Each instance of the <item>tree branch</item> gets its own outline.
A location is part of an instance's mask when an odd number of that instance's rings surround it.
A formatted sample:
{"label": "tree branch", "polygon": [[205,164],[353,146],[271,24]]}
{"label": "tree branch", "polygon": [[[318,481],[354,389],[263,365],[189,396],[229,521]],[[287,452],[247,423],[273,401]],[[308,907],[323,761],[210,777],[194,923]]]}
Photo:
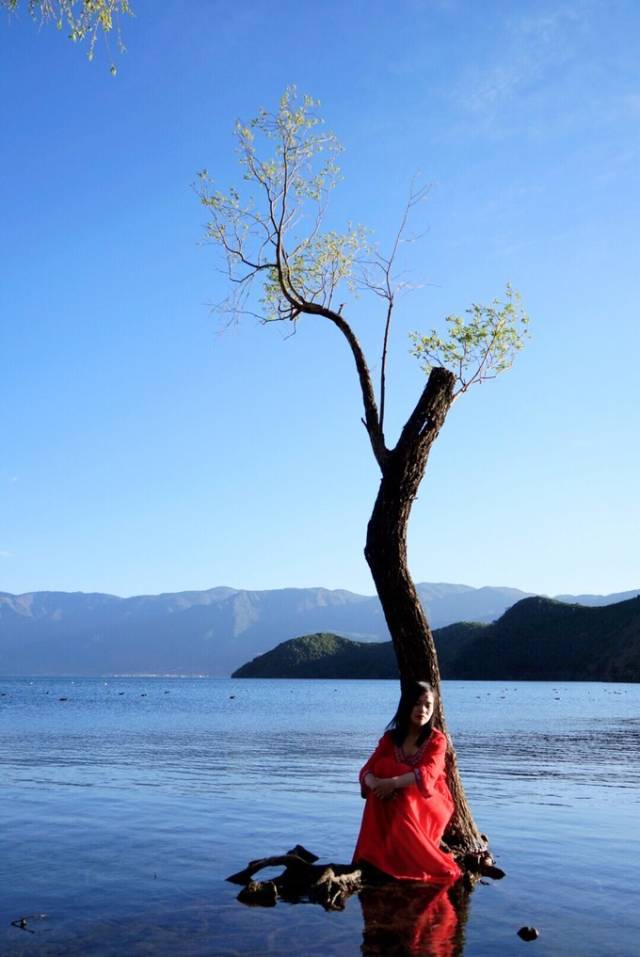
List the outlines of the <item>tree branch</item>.
{"label": "tree branch", "polygon": [[425,387],[405,425],[393,453],[394,457],[405,458],[415,449],[416,445],[428,437],[430,445],[438,434],[454,399],[455,375],[447,369],[436,367],[431,371]]}
{"label": "tree branch", "polygon": [[385,378],[386,362],[388,347],[388,340],[391,322],[391,318],[394,302],[393,297],[388,299],[388,304],[383,343],[383,347],[381,360],[380,383],[380,428],[383,432],[384,422],[385,398]]}
{"label": "tree branch", "polygon": [[347,340],[355,362],[362,394],[365,415],[364,422],[371,444],[373,452],[380,468],[383,472],[390,452],[386,447],[379,416],[371,377],[365,357],[359,341],[347,321],[338,313],[331,309],[311,302],[303,301],[299,307],[301,312],[311,315],[320,315],[327,319],[335,325]]}

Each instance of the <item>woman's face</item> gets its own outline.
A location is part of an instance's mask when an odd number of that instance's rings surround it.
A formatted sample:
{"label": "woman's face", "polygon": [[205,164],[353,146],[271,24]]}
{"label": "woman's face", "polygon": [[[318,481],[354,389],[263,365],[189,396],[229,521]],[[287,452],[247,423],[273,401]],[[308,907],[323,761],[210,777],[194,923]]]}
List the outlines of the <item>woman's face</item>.
{"label": "woman's face", "polygon": [[425,691],[417,700],[412,709],[410,715],[410,720],[413,725],[419,728],[423,727],[429,721],[433,714],[435,702],[435,697],[433,691]]}

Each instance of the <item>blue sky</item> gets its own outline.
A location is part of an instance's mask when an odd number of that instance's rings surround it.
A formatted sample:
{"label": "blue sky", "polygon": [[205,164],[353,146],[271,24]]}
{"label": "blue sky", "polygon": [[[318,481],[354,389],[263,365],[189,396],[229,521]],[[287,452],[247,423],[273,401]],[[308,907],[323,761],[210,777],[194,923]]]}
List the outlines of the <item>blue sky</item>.
{"label": "blue sky", "polygon": [[[640,181],[640,8],[634,0],[580,2],[439,0],[303,3],[135,1],[136,18],[124,22],[125,56],[98,43],[94,62],[51,26],[38,29],[26,15],[0,22],[2,152],[0,330],[2,441],[0,448],[0,591],[83,590],[129,595],[226,585],[252,589],[320,585],[373,593],[361,547],[378,479],[363,426],[352,362],[336,332],[316,321],[301,322],[296,337],[249,321],[225,331],[208,306],[226,294],[214,249],[201,244],[205,217],[191,186],[203,166],[223,186],[239,181],[232,131],[235,120],[274,104],[290,82],[320,99],[328,124],[343,141],[343,180],[332,200],[332,222],[356,221],[371,227],[384,247],[397,224],[412,176],[419,170],[433,188],[416,224],[424,238],[408,250],[406,267],[422,288],[400,301],[389,371],[389,425],[392,438],[420,392],[424,375],[409,354],[408,332],[435,327],[445,315],[501,294],[507,280],[520,290],[532,320],[533,338],[510,372],[459,399],[434,449],[409,530],[410,563],[416,580],[508,585],[548,593],[611,592],[639,586],[638,306]],[[377,369],[382,328],[379,304],[362,299],[347,309]]]}

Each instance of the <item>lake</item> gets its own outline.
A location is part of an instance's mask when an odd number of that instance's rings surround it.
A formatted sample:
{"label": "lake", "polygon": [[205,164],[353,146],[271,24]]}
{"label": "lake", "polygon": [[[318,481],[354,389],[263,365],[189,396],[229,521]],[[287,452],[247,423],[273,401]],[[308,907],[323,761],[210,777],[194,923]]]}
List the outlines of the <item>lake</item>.
{"label": "lake", "polygon": [[[640,832],[640,684],[444,682],[443,697],[467,792],[480,829],[489,835],[497,864],[508,873],[503,881],[477,886],[463,915],[414,895],[407,912],[424,931],[418,944],[380,942],[385,918],[376,901],[351,898],[344,912],[328,913],[310,903],[250,909],[235,900],[239,888],[223,880],[253,858],[281,853],[300,842],[326,861],[349,862],[363,811],[356,775],[395,709],[398,688],[392,681],[273,681],[158,678],[0,678],[0,827],[0,953],[5,957],[53,955],[198,955],[216,957],[341,955],[411,953],[441,957],[521,954],[531,947],[538,957],[630,957],[640,953],[636,883]],[[520,941],[515,932],[523,925],[536,925],[541,935],[533,944]],[[26,930],[10,924],[26,916]]]}

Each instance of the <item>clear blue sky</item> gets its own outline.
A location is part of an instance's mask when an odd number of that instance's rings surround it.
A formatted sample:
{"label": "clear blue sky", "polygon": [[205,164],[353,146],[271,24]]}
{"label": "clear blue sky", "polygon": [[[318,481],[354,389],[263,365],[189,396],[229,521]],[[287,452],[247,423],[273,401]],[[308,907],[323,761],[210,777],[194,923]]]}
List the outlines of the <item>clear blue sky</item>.
{"label": "clear blue sky", "polygon": [[[213,249],[199,244],[205,217],[190,186],[203,166],[224,186],[238,181],[232,123],[274,103],[288,83],[319,98],[329,124],[344,143],[344,181],[333,197],[333,218],[371,225],[383,245],[397,223],[411,177],[419,169],[434,187],[417,225],[426,232],[406,263],[413,277],[428,284],[400,304],[389,373],[390,425],[398,427],[422,389],[423,375],[408,353],[408,330],[434,327],[444,315],[500,294],[508,280],[521,291],[532,320],[533,339],[510,372],[457,401],[432,454],[410,529],[410,561],[416,580],[508,585],[539,592],[610,592],[639,586],[638,310],[640,179],[640,5],[634,0],[552,2],[449,0],[301,2],[134,1],[137,17],[122,24],[128,51],[110,76],[110,55],[99,40],[94,63],[52,26],[39,29],[26,16],[0,19],[2,176],[0,180],[0,363],[2,434],[0,449],[0,591],[85,590],[125,595],[226,585],[252,589],[322,585],[373,593],[361,548],[378,478],[363,427],[352,362],[334,329],[305,320],[293,339],[249,321],[222,334],[207,305],[226,293]],[[361,299],[352,313],[376,369],[382,328],[379,304]]]}

